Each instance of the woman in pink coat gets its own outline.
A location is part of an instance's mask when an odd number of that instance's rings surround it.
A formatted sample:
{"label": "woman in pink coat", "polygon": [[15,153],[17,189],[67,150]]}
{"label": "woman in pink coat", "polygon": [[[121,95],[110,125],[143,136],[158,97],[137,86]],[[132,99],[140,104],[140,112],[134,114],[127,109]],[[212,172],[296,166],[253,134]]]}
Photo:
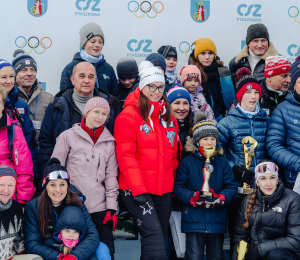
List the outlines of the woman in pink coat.
{"label": "woman in pink coat", "polygon": [[12,167],[16,172],[17,176],[17,180],[16,191],[12,198],[17,201],[24,206],[32,197],[34,193],[33,178],[34,180],[33,166],[31,154],[27,144],[22,130],[18,125],[18,121],[10,111],[4,109],[4,104],[6,97],[7,93],[6,89],[2,86],[0,86],[0,165],[4,165]]}
{"label": "woman in pink coat", "polygon": [[86,200],[85,204],[98,231],[101,242],[105,243],[109,247],[112,258],[115,251],[112,232],[116,228],[117,224],[116,209],[117,211],[118,181],[117,182],[118,169],[115,148],[115,139],[103,125],[109,116],[110,108],[108,103],[104,98],[96,97],[89,100],[85,105],[83,118],[80,124],[74,124],[72,128],[63,132],[57,139],[52,156],[58,158],[62,165],[66,167],[70,176],[70,183],[86,196]]}

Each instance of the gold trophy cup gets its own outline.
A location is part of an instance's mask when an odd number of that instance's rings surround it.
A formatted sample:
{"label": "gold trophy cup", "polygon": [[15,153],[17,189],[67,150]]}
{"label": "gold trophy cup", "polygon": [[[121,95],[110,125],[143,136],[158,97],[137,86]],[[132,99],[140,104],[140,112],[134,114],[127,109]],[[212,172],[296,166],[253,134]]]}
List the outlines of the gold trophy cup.
{"label": "gold trophy cup", "polygon": [[244,260],[247,252],[248,250],[248,243],[243,240],[241,241],[240,241],[236,248],[236,259],[239,260]]}
{"label": "gold trophy cup", "polygon": [[212,197],[212,193],[210,192],[209,181],[211,174],[213,170],[213,167],[210,162],[210,158],[214,157],[217,153],[218,153],[219,149],[215,147],[205,146],[201,146],[199,149],[201,155],[206,158],[206,159],[203,170],[203,176],[204,182],[200,192],[200,197],[204,199],[211,199]]}
{"label": "gold trophy cup", "polygon": [[[255,151],[258,145],[258,142],[253,138],[249,136],[242,138],[242,142],[244,155],[245,168],[248,170],[250,169],[253,158],[255,154]],[[244,182],[242,187],[238,187],[238,192],[241,194],[249,194],[253,192],[253,190],[254,189],[250,188],[250,185]]]}

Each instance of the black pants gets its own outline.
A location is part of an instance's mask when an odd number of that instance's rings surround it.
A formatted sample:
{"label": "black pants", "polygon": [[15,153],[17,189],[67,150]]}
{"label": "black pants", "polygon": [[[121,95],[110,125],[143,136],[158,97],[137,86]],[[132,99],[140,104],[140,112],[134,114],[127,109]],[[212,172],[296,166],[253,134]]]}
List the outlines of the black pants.
{"label": "black pants", "polygon": [[112,231],[113,227],[113,225],[112,221],[108,221],[105,225],[103,225],[103,221],[106,214],[106,211],[102,211],[102,212],[91,213],[90,215],[92,220],[96,226],[99,236],[100,241],[107,245],[110,251],[111,259],[113,260],[114,258],[115,249]]}
{"label": "black pants", "polygon": [[167,236],[169,224],[169,220],[171,212],[171,200],[172,196],[171,193],[166,193],[161,196],[149,194],[146,194],[147,200],[146,207],[142,208],[133,200],[133,197],[130,191],[120,190],[120,195],[124,203],[130,214],[137,226],[139,233],[141,236],[141,259],[144,260],[167,260],[167,259],[164,241]]}
{"label": "black pants", "polygon": [[300,258],[298,255],[288,250],[284,249],[277,249],[270,251],[265,260],[299,260]]}
{"label": "black pants", "polygon": [[202,260],[204,256],[204,249],[206,244],[206,259],[209,260],[224,260],[223,251],[224,234],[219,234],[197,233],[186,233],[186,245],[185,260]]}
{"label": "black pants", "polygon": [[234,232],[236,219],[240,206],[242,202],[243,198],[235,198],[234,200],[227,205],[228,219],[228,229],[230,237],[230,255],[232,256],[234,251],[234,247],[235,245],[233,240],[234,238]]}

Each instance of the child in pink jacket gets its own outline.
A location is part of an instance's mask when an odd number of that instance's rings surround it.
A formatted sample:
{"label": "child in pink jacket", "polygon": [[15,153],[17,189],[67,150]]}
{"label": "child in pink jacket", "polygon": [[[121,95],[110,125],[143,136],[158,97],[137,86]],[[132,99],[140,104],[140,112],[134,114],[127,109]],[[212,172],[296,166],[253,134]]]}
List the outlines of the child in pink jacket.
{"label": "child in pink jacket", "polygon": [[203,112],[207,115],[208,119],[212,121],[216,126],[217,122],[215,119],[214,113],[212,108],[211,107],[207,102],[205,97],[203,93],[203,89],[201,85],[201,75],[200,71],[197,66],[193,65],[186,65],[188,66],[183,66],[180,72],[181,78],[181,85],[190,93],[191,101],[191,109],[194,115],[197,111]]}
{"label": "child in pink jacket", "polygon": [[21,128],[18,126],[18,122],[12,113],[8,110],[4,109],[4,104],[7,94],[6,89],[2,86],[0,86],[0,165],[4,165],[12,167],[16,172],[17,178],[16,191],[12,198],[25,206],[25,205],[33,196],[34,192],[33,179],[34,179],[33,166],[31,154]]}
{"label": "child in pink jacket", "polygon": [[74,124],[72,128],[61,133],[57,139],[52,156],[58,158],[62,165],[66,167],[70,176],[70,183],[78,189],[86,196],[86,200],[85,204],[98,231],[101,242],[105,243],[110,250],[110,254],[114,255],[114,245],[112,231],[117,227],[117,219],[116,215],[118,190],[119,188],[117,179],[118,173],[118,165],[116,157],[115,144],[115,139],[103,125],[109,116],[110,110],[108,103],[104,98],[96,97],[89,100],[86,104],[84,110],[83,118],[80,124]]}

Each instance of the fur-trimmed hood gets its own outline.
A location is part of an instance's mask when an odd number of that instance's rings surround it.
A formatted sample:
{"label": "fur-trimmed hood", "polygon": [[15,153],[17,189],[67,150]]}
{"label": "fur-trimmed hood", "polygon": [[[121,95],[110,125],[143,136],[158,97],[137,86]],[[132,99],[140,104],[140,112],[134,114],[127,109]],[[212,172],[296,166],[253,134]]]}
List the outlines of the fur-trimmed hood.
{"label": "fur-trimmed hood", "polygon": [[[270,42],[269,47],[267,51],[261,58],[261,59],[265,60],[266,58],[270,56],[274,56],[279,55],[279,54],[272,42]],[[238,63],[242,58],[250,56],[249,55],[249,49],[248,45],[245,45],[243,49],[241,51],[237,56],[235,59],[235,63]]]}

